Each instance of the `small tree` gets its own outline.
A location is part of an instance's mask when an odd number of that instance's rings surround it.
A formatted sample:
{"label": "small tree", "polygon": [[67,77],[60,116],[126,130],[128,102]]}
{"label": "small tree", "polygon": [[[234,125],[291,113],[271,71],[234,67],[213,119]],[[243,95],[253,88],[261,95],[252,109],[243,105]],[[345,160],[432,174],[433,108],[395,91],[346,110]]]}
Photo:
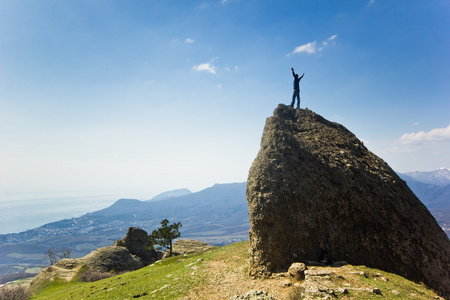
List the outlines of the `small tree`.
{"label": "small tree", "polygon": [[50,265],[52,265],[56,263],[59,259],[67,258],[71,258],[70,257],[72,253],[72,249],[67,247],[63,247],[59,250],[60,252],[60,254],[58,254],[58,250],[54,247],[50,247],[46,252],[44,258],[44,260],[48,261]]}
{"label": "small tree", "polygon": [[59,256],[61,259],[66,258],[70,258],[70,257],[72,253],[72,249],[67,247],[62,247],[60,250],[60,254]]}
{"label": "small tree", "polygon": [[50,265],[53,265],[58,260],[57,257],[57,252],[56,248],[52,247],[48,249],[45,254],[44,259],[48,261]]}
{"label": "small tree", "polygon": [[161,221],[161,227],[153,231],[149,238],[148,244],[149,248],[153,248],[153,244],[157,244],[162,247],[169,249],[169,256],[172,256],[172,241],[180,236],[179,228],[183,226],[180,222],[169,225],[169,220],[165,219]]}

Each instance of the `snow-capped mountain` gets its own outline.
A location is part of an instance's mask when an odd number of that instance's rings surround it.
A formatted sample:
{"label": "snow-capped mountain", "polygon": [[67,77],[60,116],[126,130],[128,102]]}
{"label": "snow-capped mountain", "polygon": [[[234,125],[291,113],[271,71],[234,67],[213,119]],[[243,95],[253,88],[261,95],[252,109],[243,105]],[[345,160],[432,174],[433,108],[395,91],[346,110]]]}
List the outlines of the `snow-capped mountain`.
{"label": "snow-capped mountain", "polygon": [[450,169],[446,168],[440,168],[440,169],[432,171],[427,172],[421,171],[415,171],[404,173],[403,174],[408,176],[418,181],[429,184],[437,185],[441,186],[450,184]]}

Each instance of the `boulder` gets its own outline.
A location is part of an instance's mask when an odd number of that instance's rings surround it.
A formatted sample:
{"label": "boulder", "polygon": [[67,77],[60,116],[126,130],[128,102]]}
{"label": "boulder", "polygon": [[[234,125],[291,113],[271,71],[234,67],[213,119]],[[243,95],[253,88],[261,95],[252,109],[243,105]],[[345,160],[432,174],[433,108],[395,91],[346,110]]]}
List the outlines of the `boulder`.
{"label": "boulder", "polygon": [[80,263],[87,266],[92,269],[102,272],[108,272],[112,271],[117,272],[135,270],[142,268],[144,264],[140,258],[135,255],[131,254],[127,248],[119,246],[107,246],[95,250],[82,258],[78,259]]}
{"label": "boulder", "polygon": [[115,246],[119,246],[127,248],[130,253],[137,256],[142,259],[143,263],[147,265],[154,262],[156,258],[157,254],[154,250],[148,250],[147,247],[148,236],[147,232],[140,228],[136,227],[129,227],[125,236],[121,239],[116,240],[114,244]]}
{"label": "boulder", "polygon": [[299,281],[304,279],[305,277],[305,271],[307,268],[305,264],[303,263],[294,263],[289,267],[288,272],[288,274],[292,277]]}
{"label": "boulder", "polygon": [[343,126],[329,121],[307,109],[296,110],[284,105],[279,105],[273,116],[267,119],[262,138],[260,150],[250,169],[247,184],[247,197],[251,229],[249,233],[250,247],[250,264],[249,271],[252,276],[269,276],[273,272],[286,270],[293,262],[318,261],[328,264],[338,261],[345,261],[355,265],[363,265],[392,272],[417,282],[423,282],[445,296],[450,298],[450,241],[428,210],[389,166],[386,162],[369,151],[357,137]]}

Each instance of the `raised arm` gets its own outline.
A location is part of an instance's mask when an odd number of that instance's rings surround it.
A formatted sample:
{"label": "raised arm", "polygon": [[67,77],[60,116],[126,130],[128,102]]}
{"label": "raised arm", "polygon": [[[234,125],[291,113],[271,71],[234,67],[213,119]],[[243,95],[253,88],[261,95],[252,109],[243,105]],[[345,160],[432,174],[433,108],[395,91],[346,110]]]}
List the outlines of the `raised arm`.
{"label": "raised arm", "polygon": [[294,77],[295,79],[295,74],[294,69],[295,68],[291,67],[292,74]]}
{"label": "raised arm", "polygon": [[298,79],[302,79],[304,77],[305,73],[303,73],[301,77]]}

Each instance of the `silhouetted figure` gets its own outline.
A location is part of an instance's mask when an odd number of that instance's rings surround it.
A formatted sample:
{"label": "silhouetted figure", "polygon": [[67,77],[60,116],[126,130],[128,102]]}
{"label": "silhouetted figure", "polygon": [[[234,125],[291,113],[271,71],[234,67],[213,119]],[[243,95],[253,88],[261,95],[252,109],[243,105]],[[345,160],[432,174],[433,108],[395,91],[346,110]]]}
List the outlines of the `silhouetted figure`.
{"label": "silhouetted figure", "polygon": [[295,74],[294,69],[295,68],[291,68],[293,76],[294,76],[294,81],[293,86],[294,90],[292,98],[291,107],[294,107],[295,99],[296,97],[297,99],[297,108],[301,107],[300,106],[300,90],[299,83],[305,74],[304,72],[300,78],[298,74]]}

